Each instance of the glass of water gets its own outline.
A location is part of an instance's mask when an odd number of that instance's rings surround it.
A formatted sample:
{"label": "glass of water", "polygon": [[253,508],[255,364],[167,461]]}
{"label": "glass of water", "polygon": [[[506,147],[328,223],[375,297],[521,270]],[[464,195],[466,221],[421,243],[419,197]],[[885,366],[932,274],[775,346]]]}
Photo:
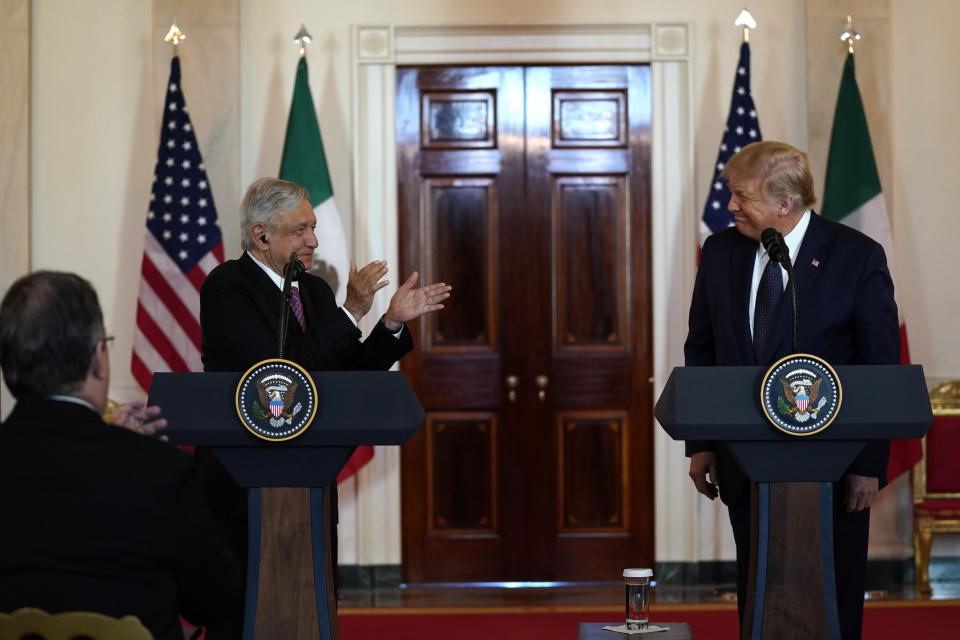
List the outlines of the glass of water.
{"label": "glass of water", "polygon": [[625,581],[626,601],[626,628],[629,630],[646,629],[649,621],[650,589],[650,584],[653,572],[648,568],[624,569],[623,576]]}

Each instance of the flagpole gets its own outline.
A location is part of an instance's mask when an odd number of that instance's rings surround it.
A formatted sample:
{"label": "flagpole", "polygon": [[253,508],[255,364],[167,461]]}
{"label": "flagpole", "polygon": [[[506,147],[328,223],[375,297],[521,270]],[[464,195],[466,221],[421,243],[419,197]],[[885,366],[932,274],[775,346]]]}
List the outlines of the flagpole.
{"label": "flagpole", "polygon": [[735,27],[742,27],[743,31],[743,40],[745,43],[749,43],[749,38],[750,30],[757,28],[757,23],[750,12],[745,7],[738,16],[734,23]]}
{"label": "flagpole", "polygon": [[176,24],[174,19],[168,32],[164,38],[164,42],[171,42],[173,46],[172,53],[173,57],[177,57],[180,43],[186,38],[185,34]]}
{"label": "flagpole", "polygon": [[848,50],[851,55],[854,54],[854,41],[857,41],[861,39],[861,34],[854,29],[853,26],[852,15],[847,15],[844,31],[840,37],[841,41],[847,42]]}
{"label": "flagpole", "polygon": [[306,45],[312,42],[312,37],[306,29],[304,24],[302,23],[298,32],[294,37],[295,44],[297,44],[300,58],[304,58],[306,54]]}

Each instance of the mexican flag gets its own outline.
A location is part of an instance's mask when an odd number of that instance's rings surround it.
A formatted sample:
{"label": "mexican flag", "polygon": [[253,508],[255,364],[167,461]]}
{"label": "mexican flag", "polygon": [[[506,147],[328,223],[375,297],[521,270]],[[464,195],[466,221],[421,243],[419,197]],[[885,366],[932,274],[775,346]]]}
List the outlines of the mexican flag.
{"label": "mexican flag", "polygon": [[[334,292],[337,304],[342,306],[346,297],[346,286],[349,270],[346,240],[342,222],[334,201],[332,184],[324,152],[322,140],[309,85],[306,57],[301,57],[298,65],[279,174],[280,179],[295,182],[306,188],[317,219],[315,232],[318,240],[311,273],[324,279]],[[338,476],[338,482],[350,477],[373,457],[373,446],[359,446]]]}
{"label": "mexican flag", "polygon": [[[891,275],[895,277],[891,229],[872,148],[864,109],[856,80],[853,53],[848,53],[842,75],[830,143],[823,199],[822,216],[841,222],[865,233],[883,246]],[[892,441],[887,474],[890,481],[914,466],[922,457],[920,439]],[[904,321],[900,317],[901,363],[909,363],[909,353]]]}
{"label": "mexican flag", "polygon": [[318,243],[311,272],[323,278],[335,293],[337,304],[342,305],[346,296],[346,285],[349,267],[344,229],[334,201],[332,185],[308,80],[307,60],[301,56],[298,65],[279,174],[280,179],[296,182],[308,190],[317,220],[316,232]]}

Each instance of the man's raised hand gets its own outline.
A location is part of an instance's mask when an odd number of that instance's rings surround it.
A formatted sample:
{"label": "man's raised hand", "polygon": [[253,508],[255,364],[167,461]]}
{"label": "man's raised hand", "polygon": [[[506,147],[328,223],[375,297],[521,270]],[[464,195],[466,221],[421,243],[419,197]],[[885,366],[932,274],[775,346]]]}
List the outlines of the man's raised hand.
{"label": "man's raised hand", "polygon": [[398,289],[391,298],[389,306],[384,316],[384,324],[390,331],[398,331],[404,323],[428,313],[444,308],[442,301],[450,297],[453,287],[442,282],[415,288],[419,275],[415,270],[410,276]]}
{"label": "man's raised hand", "polygon": [[351,260],[347,286],[347,295],[343,306],[354,317],[357,322],[370,310],[376,292],[389,284],[388,280],[380,280],[387,272],[386,260],[375,260],[358,270],[355,262]]}

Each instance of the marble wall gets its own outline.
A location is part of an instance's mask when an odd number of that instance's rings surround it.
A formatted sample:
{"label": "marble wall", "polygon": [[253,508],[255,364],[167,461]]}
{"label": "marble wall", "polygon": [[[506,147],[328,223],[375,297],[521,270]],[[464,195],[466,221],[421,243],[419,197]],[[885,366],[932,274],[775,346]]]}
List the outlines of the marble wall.
{"label": "marble wall", "polygon": [[[30,54],[30,0],[0,0],[0,87],[4,87],[0,95],[0,230],[0,292],[5,291],[13,281],[30,268],[30,209],[29,164],[30,84],[31,73]],[[12,399],[5,385],[0,390],[0,416],[12,405]]]}

